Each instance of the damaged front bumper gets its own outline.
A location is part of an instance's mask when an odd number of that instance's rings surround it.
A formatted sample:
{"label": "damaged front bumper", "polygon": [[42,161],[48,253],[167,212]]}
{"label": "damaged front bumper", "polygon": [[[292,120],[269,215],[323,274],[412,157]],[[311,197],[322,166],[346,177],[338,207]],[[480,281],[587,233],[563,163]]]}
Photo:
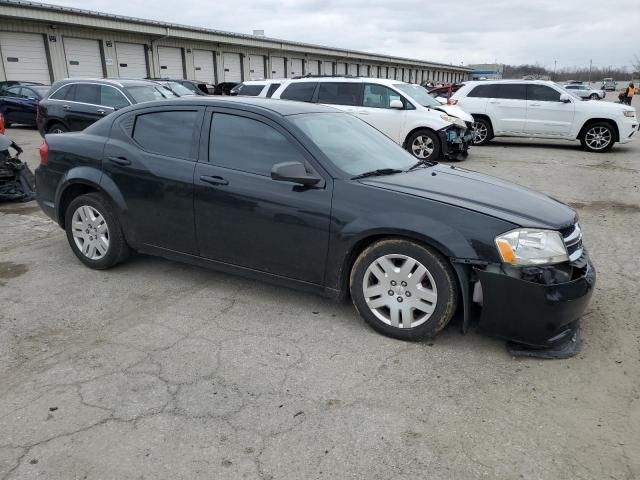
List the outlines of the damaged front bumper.
{"label": "damaged front bumper", "polygon": [[449,127],[439,131],[442,148],[442,155],[445,160],[456,160],[460,161],[465,159],[468,155],[468,151],[473,139],[473,134],[471,129],[464,129],[454,126]]}
{"label": "damaged front bumper", "polygon": [[580,320],[589,302],[596,282],[596,272],[586,252],[578,261],[560,266],[541,267],[533,271],[507,272],[498,267],[481,269],[476,268],[477,281],[474,293],[474,302],[482,304],[482,311],[479,322],[479,331],[528,347],[539,349],[552,349],[566,344],[576,338]]}

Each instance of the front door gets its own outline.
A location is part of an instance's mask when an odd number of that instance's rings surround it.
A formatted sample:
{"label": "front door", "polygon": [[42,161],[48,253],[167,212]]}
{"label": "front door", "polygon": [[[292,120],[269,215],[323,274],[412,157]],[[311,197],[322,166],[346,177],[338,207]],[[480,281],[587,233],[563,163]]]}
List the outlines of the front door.
{"label": "front door", "polygon": [[347,110],[383,133],[401,146],[405,139],[402,134],[406,118],[407,110],[403,109],[395,109],[390,107],[391,100],[401,100],[406,109],[408,105],[407,100],[393,90],[385,86],[376,84],[364,84],[361,106],[349,108]]}
{"label": "front door", "polygon": [[575,105],[572,100],[567,103],[560,101],[561,91],[555,89],[547,85],[537,84],[527,84],[527,112],[525,130],[527,134],[549,137],[562,137],[567,136],[571,133],[574,116]]}
{"label": "front door", "polygon": [[309,155],[288,132],[273,122],[259,115],[225,109],[212,109],[205,121],[210,127],[201,142],[201,156],[195,170],[195,218],[200,255],[206,258],[233,265],[315,284],[323,284],[328,242],[332,183],[325,180],[315,188],[304,188],[293,183],[271,180],[270,173],[272,166],[277,163],[291,161],[303,162],[316,171]]}
{"label": "front door", "polygon": [[135,244],[147,245],[197,256],[193,207],[194,194],[193,178],[197,154],[198,140],[202,123],[203,108],[180,106],[151,108],[124,115],[114,122],[111,135],[105,146],[103,162],[103,173],[116,185],[126,204],[125,218],[127,230],[133,237]]}

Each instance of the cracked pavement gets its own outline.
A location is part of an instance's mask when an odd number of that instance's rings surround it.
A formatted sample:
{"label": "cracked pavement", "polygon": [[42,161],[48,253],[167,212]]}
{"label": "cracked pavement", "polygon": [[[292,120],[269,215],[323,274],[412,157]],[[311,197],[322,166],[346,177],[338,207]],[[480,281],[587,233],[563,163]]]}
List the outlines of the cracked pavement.
{"label": "cracked pavement", "polygon": [[[598,270],[599,283],[583,323],[584,351],[572,360],[552,361],[510,358],[503,342],[470,333],[462,336],[456,323],[435,339],[411,344],[385,338],[365,326],[350,305],[162,259],[140,256],[112,271],[89,271],[73,256],[62,231],[32,204],[0,204],[0,479],[323,479],[327,478],[406,479],[640,479],[640,336],[639,317],[640,249],[640,142],[615,147],[612,154],[587,154],[573,144],[545,142],[528,145],[514,139],[474,149],[463,166],[533,187],[575,206],[580,214],[586,242]],[[7,133],[26,149],[24,157],[35,168],[39,136],[35,130],[14,128]]]}

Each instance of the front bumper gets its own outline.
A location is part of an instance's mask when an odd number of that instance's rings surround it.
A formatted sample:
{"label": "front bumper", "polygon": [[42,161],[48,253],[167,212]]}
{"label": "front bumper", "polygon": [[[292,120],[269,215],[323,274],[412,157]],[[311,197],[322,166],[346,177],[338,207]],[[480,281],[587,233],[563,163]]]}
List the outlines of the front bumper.
{"label": "front bumper", "polygon": [[636,113],[636,117],[625,117],[623,121],[619,122],[619,143],[623,144],[631,141],[634,137],[638,135],[638,131],[640,131],[640,123],[638,119]]}
{"label": "front bumper", "polygon": [[589,302],[595,285],[596,277],[595,269],[585,252],[581,260],[583,267],[576,269],[572,280],[562,283],[555,283],[554,275],[546,275],[543,284],[516,278],[503,273],[497,273],[476,269],[482,290],[482,312],[479,323],[479,329],[484,333],[534,348],[551,348],[567,342],[575,333],[578,326],[578,322]]}
{"label": "front bumper", "polygon": [[447,160],[456,160],[460,161],[465,159],[468,155],[468,150],[471,144],[472,144],[473,134],[471,129],[463,129],[455,127],[449,127],[438,132],[441,140],[443,158]]}

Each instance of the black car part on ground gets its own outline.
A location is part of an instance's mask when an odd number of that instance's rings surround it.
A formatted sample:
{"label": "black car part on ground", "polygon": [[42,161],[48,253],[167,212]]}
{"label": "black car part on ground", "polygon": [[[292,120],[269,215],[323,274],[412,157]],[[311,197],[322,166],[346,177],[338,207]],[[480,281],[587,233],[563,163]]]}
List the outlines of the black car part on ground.
{"label": "black car part on ground", "polygon": [[[7,201],[21,201],[25,202],[35,199],[35,181],[34,176],[27,164],[21,161],[18,157],[22,152],[21,148],[11,140],[0,134],[0,202]],[[11,156],[9,148],[13,148],[17,152],[16,156]]]}
{"label": "black car part on ground", "polygon": [[442,147],[442,157],[447,160],[452,160],[463,161],[468,155],[468,150],[473,138],[473,134],[471,129],[463,129],[453,126],[438,131]]}

